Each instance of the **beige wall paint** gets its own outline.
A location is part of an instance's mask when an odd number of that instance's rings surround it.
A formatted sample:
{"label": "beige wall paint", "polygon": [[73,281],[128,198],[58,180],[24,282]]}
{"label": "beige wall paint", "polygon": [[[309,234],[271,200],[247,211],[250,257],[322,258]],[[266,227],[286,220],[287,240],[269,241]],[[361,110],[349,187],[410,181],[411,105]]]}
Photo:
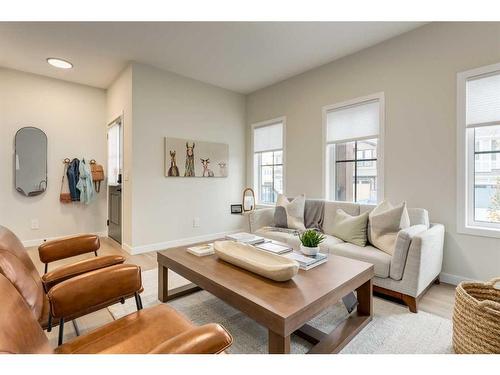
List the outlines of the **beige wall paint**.
{"label": "beige wall paint", "polygon": [[132,172],[131,168],[132,162],[132,138],[133,114],[132,110],[133,106],[132,97],[132,65],[129,65],[116,79],[107,90],[106,123],[107,125],[122,115],[123,156],[122,185],[122,243],[127,244],[132,244]]}
{"label": "beige wall paint", "polygon": [[[322,197],[323,190],[322,139],[322,107],[331,104],[379,92],[385,92],[385,198],[395,202],[407,199],[409,206],[428,208],[432,221],[443,223],[446,227],[445,252],[443,272],[461,277],[487,279],[500,274],[500,239],[496,239],[458,234],[456,230],[456,74],[461,71],[500,62],[500,23],[433,23],[342,59],[248,95],[246,101],[248,143],[252,123],[283,116],[287,117],[286,136],[286,194],[293,195],[304,193],[310,197]],[[251,152],[247,159],[247,183],[251,183]]]}
{"label": "beige wall paint", "polygon": [[[132,68],[133,72],[133,158],[132,162],[133,180],[132,203],[132,241],[131,245],[135,248],[160,244],[171,241],[236,230],[242,227],[242,217],[230,214],[230,204],[240,202],[245,180],[245,96],[148,66],[134,63]],[[229,177],[213,179],[193,178],[168,178],[164,176],[164,136],[228,143],[230,156],[228,167]],[[200,220],[200,228],[193,228],[193,220],[197,216]],[[178,166],[182,172],[184,166]]]}
{"label": "beige wall paint", "polygon": [[[101,192],[96,200],[88,206],[80,204],[59,204],[59,197],[64,158],[85,157],[87,161],[93,158],[105,165],[106,160],[105,121],[105,108],[106,100],[104,90],[89,87],[8,69],[0,68],[0,159],[2,163],[0,170],[0,223],[10,228],[24,241],[35,243],[42,239],[87,232],[101,232],[106,230],[106,194]],[[14,137],[17,130],[24,126],[34,126],[43,130],[48,136],[48,187],[46,192],[36,197],[24,197],[15,190],[13,172]],[[31,229],[31,219],[38,219],[40,227],[37,231]]]}

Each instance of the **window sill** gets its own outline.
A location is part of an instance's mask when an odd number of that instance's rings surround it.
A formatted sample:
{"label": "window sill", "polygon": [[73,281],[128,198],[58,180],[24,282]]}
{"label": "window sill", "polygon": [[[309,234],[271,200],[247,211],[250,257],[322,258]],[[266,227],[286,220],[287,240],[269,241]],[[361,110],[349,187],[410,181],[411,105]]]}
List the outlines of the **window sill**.
{"label": "window sill", "polygon": [[462,234],[477,236],[495,238],[500,238],[500,228],[492,228],[477,226],[462,226],[464,225],[458,227],[457,233]]}

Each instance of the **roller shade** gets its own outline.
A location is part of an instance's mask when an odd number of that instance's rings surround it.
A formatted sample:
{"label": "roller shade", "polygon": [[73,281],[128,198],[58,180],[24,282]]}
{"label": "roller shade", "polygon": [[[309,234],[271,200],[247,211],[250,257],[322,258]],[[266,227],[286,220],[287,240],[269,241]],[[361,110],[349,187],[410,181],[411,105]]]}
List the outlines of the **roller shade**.
{"label": "roller shade", "polygon": [[380,116],[378,99],[371,101],[332,110],[327,112],[327,135],[326,140],[330,143],[338,143],[361,138],[378,137]]}
{"label": "roller shade", "polygon": [[495,123],[500,123],[500,72],[495,74],[479,78],[474,78],[467,81],[466,86],[466,123],[467,127],[473,127],[486,124]]}
{"label": "roller shade", "polygon": [[279,150],[283,148],[283,122],[278,122],[280,123],[276,123],[255,128],[254,131],[254,152],[263,152],[268,151]]}

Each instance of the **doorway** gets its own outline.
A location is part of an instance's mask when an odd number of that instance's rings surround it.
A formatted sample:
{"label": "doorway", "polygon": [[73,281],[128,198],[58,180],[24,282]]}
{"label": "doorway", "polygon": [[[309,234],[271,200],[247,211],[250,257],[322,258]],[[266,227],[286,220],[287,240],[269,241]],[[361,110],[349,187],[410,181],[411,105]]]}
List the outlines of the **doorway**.
{"label": "doorway", "polygon": [[107,130],[108,158],[108,177],[107,181],[108,187],[108,236],[121,244],[122,242],[122,165],[123,167],[122,153],[123,149],[122,144],[122,118],[120,117],[109,124]]}

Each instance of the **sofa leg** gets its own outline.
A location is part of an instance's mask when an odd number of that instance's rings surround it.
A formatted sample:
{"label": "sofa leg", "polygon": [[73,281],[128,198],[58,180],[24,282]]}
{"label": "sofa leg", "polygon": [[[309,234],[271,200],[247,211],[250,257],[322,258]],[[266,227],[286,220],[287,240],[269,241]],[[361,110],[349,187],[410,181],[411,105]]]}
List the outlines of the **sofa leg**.
{"label": "sofa leg", "polygon": [[416,298],[408,295],[403,294],[402,297],[403,302],[407,305],[411,313],[417,313],[417,302]]}
{"label": "sofa leg", "polygon": [[438,277],[434,280],[434,284],[439,285],[440,283],[439,277]]}

